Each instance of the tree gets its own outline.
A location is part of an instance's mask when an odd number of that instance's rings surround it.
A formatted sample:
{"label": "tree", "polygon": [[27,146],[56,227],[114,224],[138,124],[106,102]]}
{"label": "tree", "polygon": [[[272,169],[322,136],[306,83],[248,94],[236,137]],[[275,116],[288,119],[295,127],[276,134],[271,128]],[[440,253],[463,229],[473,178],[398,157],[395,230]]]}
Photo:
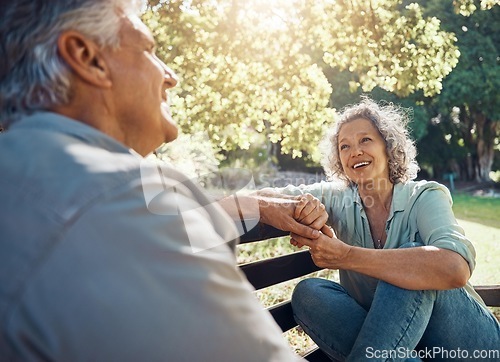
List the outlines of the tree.
{"label": "tree", "polygon": [[187,133],[207,131],[214,142],[224,151],[239,148],[248,149],[257,139],[258,133],[265,133],[272,143],[280,142],[283,150],[301,157],[301,150],[311,150],[318,142],[324,125],[333,119],[333,110],[328,107],[328,99],[331,89],[321,70],[311,59],[309,55],[300,53],[295,47],[291,39],[284,36],[279,20],[275,19],[270,10],[263,6],[258,13],[243,1],[191,1],[188,6],[186,1],[170,1],[164,3],[146,18],[155,31],[160,48],[159,55],[174,67],[181,77],[180,92],[174,102],[176,116],[183,131]]}
{"label": "tree", "polygon": [[457,62],[458,53],[453,44],[456,39],[453,35],[440,30],[440,21],[434,17],[424,18],[420,6],[414,3],[404,6],[401,1],[359,1],[340,1],[314,2],[317,10],[306,18],[313,22],[308,26],[315,35],[314,40],[324,53],[323,60],[331,67],[341,70],[348,70],[359,77],[351,82],[351,90],[360,87],[367,93],[377,86],[401,96],[405,96],[420,90],[429,97],[441,91],[441,80],[450,73]]}
{"label": "tree", "polygon": [[500,135],[500,94],[498,90],[500,86],[500,73],[498,69],[500,62],[500,6],[495,6],[488,10],[477,10],[467,17],[457,14],[453,10],[451,1],[434,0],[427,3],[428,10],[442,19],[444,28],[457,34],[459,47],[461,55],[457,66],[450,75],[443,83],[443,90],[434,102],[440,118],[445,125],[440,128],[444,132],[443,137],[452,138],[446,141],[461,146],[464,150],[458,160],[461,166],[462,175],[467,179],[481,181],[487,181],[493,164],[495,141]]}
{"label": "tree", "polygon": [[334,111],[330,103],[331,86],[325,73],[330,68],[347,69],[361,75],[350,84],[368,91],[377,86],[404,96],[420,90],[429,96],[440,91],[442,80],[457,63],[458,55],[453,34],[443,31],[438,20],[432,17],[424,17],[418,5],[403,6],[401,1],[393,0],[350,1],[258,0],[169,0],[165,1],[149,1],[150,10],[143,18],[153,30],[159,46],[158,55],[181,76],[181,86],[173,101],[174,110],[182,130],[190,133],[205,130],[221,150],[246,149],[257,139],[257,133],[263,134],[273,143],[279,143],[282,152],[301,157],[303,150],[313,156],[326,125],[334,120]]}
{"label": "tree", "polygon": [[[478,1],[474,0],[454,0],[453,3],[455,7],[455,11],[460,14],[464,16],[468,16],[475,12],[478,8]],[[499,4],[499,0],[479,0],[479,8],[482,10],[490,9],[494,6]]]}

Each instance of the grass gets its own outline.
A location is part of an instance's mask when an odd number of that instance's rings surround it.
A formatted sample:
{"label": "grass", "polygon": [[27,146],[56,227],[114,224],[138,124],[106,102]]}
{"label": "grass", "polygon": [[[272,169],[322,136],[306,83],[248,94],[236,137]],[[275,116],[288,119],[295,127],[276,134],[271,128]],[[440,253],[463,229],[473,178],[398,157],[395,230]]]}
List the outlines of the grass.
{"label": "grass", "polygon": [[498,264],[500,260],[500,228],[496,228],[488,226],[482,225],[476,222],[467,221],[458,219],[458,223],[464,228],[466,235],[473,244],[476,250],[476,267],[470,280],[473,285],[492,284],[500,284],[500,276],[498,273],[499,269]]}
{"label": "grass", "polygon": [[[480,197],[457,193],[453,195],[454,203],[453,209],[460,225],[464,228],[465,234],[473,243],[476,250],[476,268],[470,281],[473,285],[500,284],[500,277],[498,273],[498,264],[500,260],[500,198],[492,198]],[[298,250],[289,244],[287,237],[238,246],[238,262],[243,263],[288,254]],[[257,291],[256,295],[266,308],[289,299],[295,286],[304,277]],[[311,339],[299,328],[294,328],[284,334],[289,343],[296,352],[301,354],[315,346]],[[338,281],[338,271],[324,270],[305,277],[316,276]],[[500,320],[500,308],[493,308],[495,314]]]}
{"label": "grass", "polygon": [[495,228],[500,228],[500,198],[474,196],[463,193],[453,194],[453,210],[457,219],[478,223],[482,225],[489,226]]}
{"label": "grass", "polygon": [[498,264],[500,260],[500,198],[484,197],[473,196],[466,194],[454,194],[453,197],[454,202],[453,209],[459,223],[464,229],[466,235],[472,242],[476,250],[476,268],[471,278],[472,285],[491,284],[500,284],[500,277],[498,274]]}

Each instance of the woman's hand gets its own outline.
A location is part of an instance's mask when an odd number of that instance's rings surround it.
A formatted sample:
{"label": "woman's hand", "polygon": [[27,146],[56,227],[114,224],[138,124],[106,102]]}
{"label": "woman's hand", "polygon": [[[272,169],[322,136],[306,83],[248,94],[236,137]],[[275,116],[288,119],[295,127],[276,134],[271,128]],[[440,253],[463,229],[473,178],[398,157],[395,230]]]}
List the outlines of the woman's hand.
{"label": "woman's hand", "polygon": [[470,270],[466,261],[461,255],[453,251],[432,246],[422,246],[394,249],[375,249],[356,247],[348,245],[336,238],[332,230],[325,226],[321,229],[321,235],[315,239],[305,238],[295,234],[291,234],[295,242],[309,247],[312,259],[317,266],[321,268],[351,270],[386,282],[402,288],[413,290],[443,290],[463,287],[470,276]]}
{"label": "woman's hand", "polygon": [[346,244],[337,238],[331,228],[325,225],[321,229],[321,234],[319,238],[313,239],[306,238],[296,234],[291,234],[293,245],[308,246],[313,261],[318,267],[332,269],[340,269],[346,260],[352,247]]}

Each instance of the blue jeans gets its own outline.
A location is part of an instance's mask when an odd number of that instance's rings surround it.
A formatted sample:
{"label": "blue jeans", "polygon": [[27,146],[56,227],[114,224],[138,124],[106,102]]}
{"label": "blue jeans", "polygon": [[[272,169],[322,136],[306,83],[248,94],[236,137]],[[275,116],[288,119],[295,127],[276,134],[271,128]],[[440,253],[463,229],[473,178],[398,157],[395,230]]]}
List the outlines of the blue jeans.
{"label": "blue jeans", "polygon": [[[442,291],[428,290],[416,291],[403,289],[382,281],[379,282],[369,312],[359,305],[340,284],[325,279],[311,278],[302,281],[296,286],[292,298],[292,306],[295,318],[301,327],[332,360],[349,361],[377,360],[382,361],[418,361],[423,359],[448,360],[465,360],[500,361],[500,325],[493,315],[462,288]],[[473,357],[487,357],[479,360]]]}

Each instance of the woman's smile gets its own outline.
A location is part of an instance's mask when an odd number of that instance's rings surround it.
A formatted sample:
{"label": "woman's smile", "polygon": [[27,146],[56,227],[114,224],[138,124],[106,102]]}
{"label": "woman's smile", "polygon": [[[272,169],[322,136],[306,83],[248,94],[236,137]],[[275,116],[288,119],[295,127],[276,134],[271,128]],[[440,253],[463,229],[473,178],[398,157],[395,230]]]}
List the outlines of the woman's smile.
{"label": "woman's smile", "polygon": [[388,159],[385,142],[380,134],[371,121],[363,118],[359,118],[351,121],[343,125],[339,132],[339,152],[342,166],[347,177],[353,182],[359,185],[377,180],[389,179],[389,172]]}

